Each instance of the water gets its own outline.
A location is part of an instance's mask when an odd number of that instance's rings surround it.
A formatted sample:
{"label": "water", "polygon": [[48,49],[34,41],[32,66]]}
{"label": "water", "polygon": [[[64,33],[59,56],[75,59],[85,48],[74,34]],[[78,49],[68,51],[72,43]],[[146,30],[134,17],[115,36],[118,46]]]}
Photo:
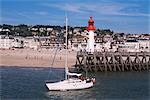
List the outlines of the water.
{"label": "water", "polygon": [[[6,99],[14,100],[18,99],[20,100],[24,99],[29,100],[45,100],[49,99],[49,100],[53,99],[60,100],[73,100],[94,100],[92,99],[101,100],[123,100],[150,100],[150,98],[149,75],[150,75],[148,71],[146,72],[112,72],[104,73],[100,72],[95,74],[93,73],[88,74],[91,76],[95,76],[96,78],[96,85],[92,88],[83,90],[73,91],[48,91],[45,85],[45,81],[47,78],[49,72],[49,68],[28,68],[8,67],[2,67],[0,68],[1,74],[1,81],[0,79],[1,87],[0,92],[2,100],[8,100]],[[63,69],[53,69],[53,73],[56,73],[50,75],[52,79],[57,78],[55,79],[63,78]],[[57,76],[62,76],[60,77],[55,77]]]}

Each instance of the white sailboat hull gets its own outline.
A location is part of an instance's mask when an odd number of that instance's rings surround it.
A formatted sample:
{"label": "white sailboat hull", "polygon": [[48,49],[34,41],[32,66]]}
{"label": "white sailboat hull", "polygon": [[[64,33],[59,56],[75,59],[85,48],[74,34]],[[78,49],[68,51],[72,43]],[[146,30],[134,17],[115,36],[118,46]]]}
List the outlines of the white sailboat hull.
{"label": "white sailboat hull", "polygon": [[86,80],[83,81],[79,79],[68,79],[66,80],[54,83],[46,83],[46,85],[48,88],[48,89],[52,91],[52,90],[59,91],[72,90],[76,90],[89,88],[93,86],[94,85],[92,81],[86,82]]}

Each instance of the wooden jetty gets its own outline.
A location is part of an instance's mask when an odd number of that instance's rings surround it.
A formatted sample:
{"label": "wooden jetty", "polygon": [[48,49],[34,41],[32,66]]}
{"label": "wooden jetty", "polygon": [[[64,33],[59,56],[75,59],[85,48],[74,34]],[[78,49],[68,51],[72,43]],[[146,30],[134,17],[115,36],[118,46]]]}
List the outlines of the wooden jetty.
{"label": "wooden jetty", "polygon": [[76,58],[76,64],[75,66],[78,71],[85,71],[85,70],[94,72],[99,71],[105,72],[110,71],[135,71],[150,70],[150,52],[94,52],[93,54],[89,54],[86,52],[78,52]]}

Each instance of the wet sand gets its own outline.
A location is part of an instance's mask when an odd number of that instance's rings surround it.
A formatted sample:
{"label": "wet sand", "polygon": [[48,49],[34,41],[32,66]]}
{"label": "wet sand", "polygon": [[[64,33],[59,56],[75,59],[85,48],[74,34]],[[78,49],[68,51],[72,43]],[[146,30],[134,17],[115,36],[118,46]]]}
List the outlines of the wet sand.
{"label": "wet sand", "polygon": [[[37,51],[37,50],[22,49],[18,49],[16,50],[0,50],[0,66],[15,66],[20,67],[18,66],[23,67],[21,66],[26,67],[48,67],[52,66],[50,67],[57,68],[64,68],[65,64],[65,50],[62,50],[58,51],[54,62],[53,67],[52,64],[52,63],[56,49],[44,50]],[[72,51],[69,51],[68,54],[68,66],[70,67],[74,65],[75,65],[76,59],[76,52]]]}

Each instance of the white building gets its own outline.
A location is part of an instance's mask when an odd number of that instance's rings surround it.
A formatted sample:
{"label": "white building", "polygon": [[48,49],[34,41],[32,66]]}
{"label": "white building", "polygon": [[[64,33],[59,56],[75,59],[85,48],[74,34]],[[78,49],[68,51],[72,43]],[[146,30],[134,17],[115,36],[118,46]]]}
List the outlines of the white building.
{"label": "white building", "polygon": [[138,41],[139,43],[139,50],[143,52],[150,52],[150,40],[143,39]]}
{"label": "white building", "polygon": [[1,31],[6,32],[10,32],[10,30],[8,29],[1,29]]}
{"label": "white building", "polygon": [[109,42],[104,43],[103,46],[103,47],[105,51],[109,51],[109,50],[111,47],[111,42],[107,41]]}
{"label": "white building", "polygon": [[118,49],[120,50],[118,51],[132,52],[150,52],[150,40],[136,40],[138,41],[134,40],[130,40],[128,41],[123,44],[119,44]]}
{"label": "white building", "polygon": [[22,43],[18,40],[13,38],[13,37],[2,35],[0,35],[0,48],[3,49],[17,48],[19,48],[23,47]]}
{"label": "white building", "polygon": [[103,44],[101,43],[96,43],[95,46],[95,51],[100,52],[104,51],[103,50]]}
{"label": "white building", "polygon": [[2,28],[0,28],[0,33],[2,30]]}
{"label": "white building", "polygon": [[73,33],[77,33],[82,29],[79,28],[74,28]]}
{"label": "white building", "polygon": [[129,40],[127,41],[123,44],[119,44],[118,46],[118,50],[121,52],[139,52],[139,42],[135,40]]}
{"label": "white building", "polygon": [[35,41],[33,37],[28,37],[24,39],[24,46],[23,47],[37,50],[39,48],[40,44],[40,42],[39,41]]}
{"label": "white building", "polygon": [[43,32],[47,29],[43,27],[39,28],[40,33],[41,32]]}
{"label": "white building", "polygon": [[39,29],[34,27],[30,29],[33,31],[37,31]]}
{"label": "white building", "polygon": [[7,36],[1,35],[0,36],[0,48],[3,49],[8,49],[12,47],[11,42],[12,44],[13,39]]}
{"label": "white building", "polygon": [[53,28],[48,28],[45,30],[49,31],[53,31]]}

